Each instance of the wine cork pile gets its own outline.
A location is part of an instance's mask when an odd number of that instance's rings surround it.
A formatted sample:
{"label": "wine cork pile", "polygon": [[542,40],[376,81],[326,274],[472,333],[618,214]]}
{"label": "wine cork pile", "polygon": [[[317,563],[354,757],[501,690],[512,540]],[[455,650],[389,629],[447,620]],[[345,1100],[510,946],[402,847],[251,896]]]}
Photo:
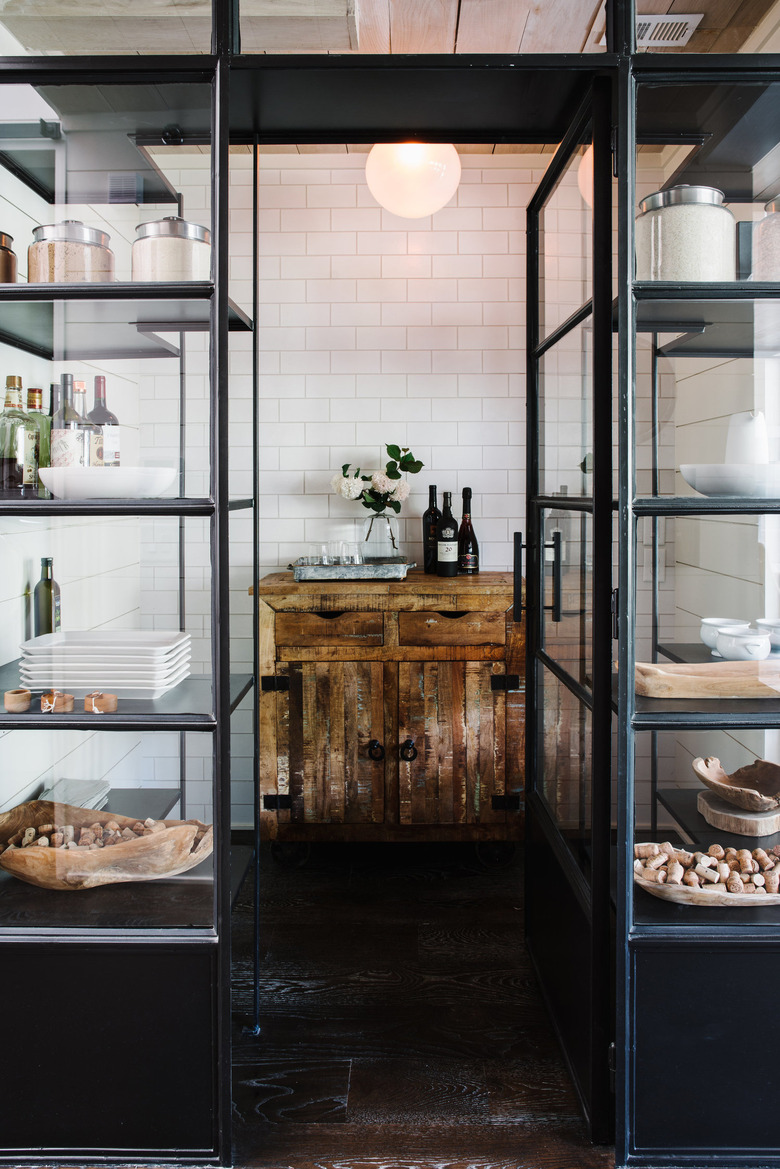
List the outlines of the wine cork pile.
{"label": "wine cork pile", "polygon": [[762,848],[750,849],[723,848],[720,844],[712,844],[706,852],[678,849],[668,842],[635,844],[634,872],[638,879],[652,883],[686,886],[694,889],[715,888],[732,894],[778,894],[780,890],[780,844],[768,851]]}
{"label": "wine cork pile", "polygon": [[[129,842],[164,831],[166,827],[165,821],[148,818],[123,828],[116,821],[110,820],[103,824],[96,822],[86,827],[77,827],[71,824],[43,824],[37,827],[31,826],[19,830],[11,836],[5,844],[0,843],[0,853],[17,848],[42,847],[95,850]],[[193,849],[205,833],[199,832],[193,844]]]}

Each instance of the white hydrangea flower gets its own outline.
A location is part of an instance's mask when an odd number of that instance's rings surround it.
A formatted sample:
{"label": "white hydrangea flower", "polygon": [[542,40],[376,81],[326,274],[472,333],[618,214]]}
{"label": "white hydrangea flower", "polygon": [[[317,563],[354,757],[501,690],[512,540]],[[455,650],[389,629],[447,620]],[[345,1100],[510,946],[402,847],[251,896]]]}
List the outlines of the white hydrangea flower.
{"label": "white hydrangea flower", "polygon": [[363,491],[365,486],[363,482],[360,478],[350,477],[345,477],[337,473],[331,478],[331,485],[335,493],[336,493],[347,499],[354,500],[359,498]]}
{"label": "white hydrangea flower", "polygon": [[395,481],[392,492],[392,495],[395,500],[402,502],[406,500],[410,494],[411,489],[408,483],[404,480]]}
{"label": "white hydrangea flower", "polygon": [[390,479],[384,472],[377,471],[372,474],[371,485],[374,490],[381,493],[390,492],[394,491],[395,481]]}

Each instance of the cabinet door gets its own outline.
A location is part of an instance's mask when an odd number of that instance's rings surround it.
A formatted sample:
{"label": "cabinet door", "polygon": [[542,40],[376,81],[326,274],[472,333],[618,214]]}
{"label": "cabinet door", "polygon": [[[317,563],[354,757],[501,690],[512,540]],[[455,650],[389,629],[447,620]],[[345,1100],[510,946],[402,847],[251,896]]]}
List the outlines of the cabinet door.
{"label": "cabinet door", "polygon": [[280,665],[278,672],[289,677],[289,691],[277,695],[277,757],[279,774],[287,770],[291,809],[278,815],[291,823],[380,823],[384,820],[383,671],[381,662],[292,663]]}
{"label": "cabinet door", "polygon": [[492,677],[504,674],[504,663],[473,661],[400,662],[399,667],[399,776],[400,820],[401,824],[503,824],[506,818],[505,799],[500,808],[493,807],[493,796],[505,797],[506,777],[506,690],[492,688]]}

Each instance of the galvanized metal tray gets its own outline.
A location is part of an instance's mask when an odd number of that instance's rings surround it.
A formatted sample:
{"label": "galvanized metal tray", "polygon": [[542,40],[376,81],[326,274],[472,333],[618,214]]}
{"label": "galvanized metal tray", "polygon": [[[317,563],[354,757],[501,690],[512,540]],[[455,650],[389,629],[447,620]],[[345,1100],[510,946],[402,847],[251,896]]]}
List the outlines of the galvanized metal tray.
{"label": "galvanized metal tray", "polygon": [[416,567],[415,563],[399,559],[392,560],[372,560],[362,564],[342,565],[318,564],[301,564],[299,560],[288,566],[293,572],[295,582],[310,581],[348,581],[371,580],[404,580],[409,569]]}

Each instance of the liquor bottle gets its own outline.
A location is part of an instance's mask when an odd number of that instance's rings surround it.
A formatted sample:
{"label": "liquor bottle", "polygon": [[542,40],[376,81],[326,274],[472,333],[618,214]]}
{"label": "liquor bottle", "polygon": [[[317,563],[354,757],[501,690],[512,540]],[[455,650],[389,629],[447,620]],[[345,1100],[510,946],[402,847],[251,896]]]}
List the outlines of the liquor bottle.
{"label": "liquor bottle", "polygon": [[458,554],[457,525],[452,514],[451,505],[451,492],[443,492],[443,509],[442,514],[437,524],[437,572],[439,576],[449,577],[458,575]]}
{"label": "liquor bottle", "polygon": [[441,515],[437,505],[437,485],[429,485],[429,505],[422,518],[423,540],[423,550],[424,572],[430,574],[437,572],[437,525]]}
{"label": "liquor bottle", "polygon": [[35,587],[33,602],[34,636],[38,637],[45,634],[56,632],[60,629],[61,619],[60,587],[53,578],[53,558],[44,556],[41,560],[41,577]]}
{"label": "liquor bottle", "polygon": [[94,406],[87,416],[88,421],[101,427],[102,432],[103,460],[103,466],[118,466],[120,462],[120,437],[118,417],[106,407],[106,377],[101,375],[96,375],[94,379]]}
{"label": "liquor bottle", "polygon": [[53,425],[53,419],[60,407],[61,397],[61,386],[59,382],[54,383],[50,383],[49,417]]}
{"label": "liquor bottle", "polygon": [[28,424],[28,418],[22,408],[22,378],[10,374],[6,380],[6,388],[4,409],[0,419],[0,494],[5,498],[18,498],[22,496],[24,473],[24,458],[25,430]]}
{"label": "liquor bottle", "polygon": [[25,431],[25,449],[23,494],[29,494],[34,497],[49,498],[50,494],[40,479],[39,468],[50,466],[50,444],[51,418],[42,411],[42,390],[38,388],[27,388],[27,409],[28,425]]}
{"label": "liquor bottle", "polygon": [[102,428],[88,419],[87,412],[86,382],[82,380],[75,380],[73,399],[74,407],[80,416],[82,429],[84,433],[84,451],[85,465],[94,466],[101,466],[103,462],[103,451]]}
{"label": "liquor bottle", "polygon": [[62,375],[60,404],[52,419],[51,444],[51,463],[52,467],[88,465],[88,452],[85,448],[85,433],[81,416],[74,406],[74,382],[73,375],[67,373]]}
{"label": "liquor bottle", "polygon": [[463,504],[463,512],[458,537],[458,568],[461,573],[470,574],[475,574],[479,572],[479,545],[473,529],[471,518],[471,503],[472,491],[470,487],[465,487],[462,492]]}

